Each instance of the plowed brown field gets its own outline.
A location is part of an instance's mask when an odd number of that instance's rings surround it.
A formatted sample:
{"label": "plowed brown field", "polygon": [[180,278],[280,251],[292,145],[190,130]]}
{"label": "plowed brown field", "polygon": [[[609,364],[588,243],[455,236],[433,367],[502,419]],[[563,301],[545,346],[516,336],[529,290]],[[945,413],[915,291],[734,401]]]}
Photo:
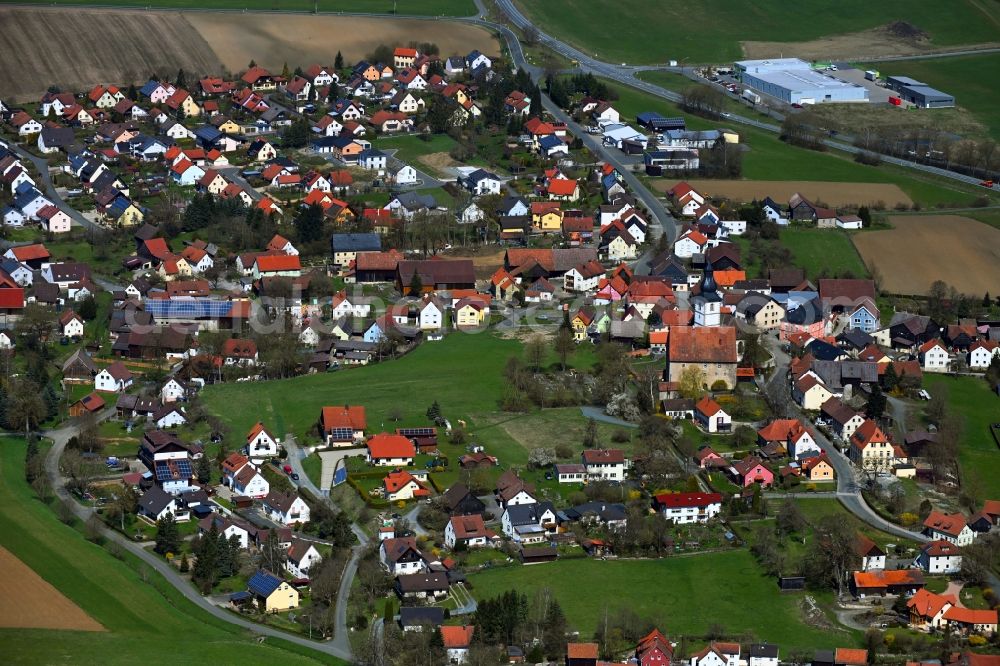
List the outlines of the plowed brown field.
{"label": "plowed brown field", "polygon": [[190,13],[187,18],[213,48],[225,66],[233,72],[245,69],[251,58],[262,66],[280,71],[285,62],[294,68],[298,64],[304,68],[315,62],[331,65],[338,49],[349,63],[363,58],[381,44],[395,46],[413,41],[436,43],[442,55],[466,54],[475,48],[491,56],[499,52],[498,44],[488,31],[474,26],[454,22],[411,19],[393,19],[335,16],[281,15],[228,14],[222,17],[208,13]]}
{"label": "plowed brown field", "polygon": [[[897,185],[874,183],[850,183],[807,181],[701,180],[696,179],[686,181],[701,193],[714,198],[725,198],[740,202],[747,202],[769,196],[779,203],[786,203],[791,195],[797,192],[813,202],[820,202],[833,207],[860,205],[884,204],[889,209],[899,203],[911,205],[912,201]],[[666,191],[673,187],[678,181],[666,179],[652,183],[657,190]]]}
{"label": "plowed brown field", "polygon": [[251,60],[279,72],[284,65],[305,67],[313,63],[332,64],[338,49],[349,63],[362,58],[380,44],[393,46],[413,41],[437,43],[442,55],[465,54],[475,49],[492,56],[500,51],[496,39],[484,29],[455,22],[407,19],[243,13],[181,12],[82,8],[0,7],[0,25],[3,29],[4,42],[0,59],[0,100],[20,102],[35,101],[51,86],[78,93],[99,84],[142,84],[152,75],[173,79],[179,69],[185,69],[190,88],[203,75],[243,71]]}
{"label": "plowed brown field", "polygon": [[221,71],[221,63],[210,46],[182,15],[177,13],[65,8],[26,8],[0,7],[0,22],[4,37],[3,54],[0,58],[0,95],[5,100],[34,101],[52,85],[71,91],[88,90],[95,85],[141,83],[154,73],[173,78],[182,67],[190,80],[203,74]]}
{"label": "plowed brown field", "polygon": [[960,292],[978,297],[986,292],[995,293],[1000,282],[1000,230],[973,219],[954,215],[921,215],[917,216],[890,216],[893,229],[867,232],[852,235],[852,239],[867,266],[876,266],[882,277],[882,289],[888,293],[909,294],[926,294],[934,281],[943,280]]}
{"label": "plowed brown field", "polygon": [[24,628],[90,631],[106,631],[103,627],[11,553],[0,546],[0,628]]}

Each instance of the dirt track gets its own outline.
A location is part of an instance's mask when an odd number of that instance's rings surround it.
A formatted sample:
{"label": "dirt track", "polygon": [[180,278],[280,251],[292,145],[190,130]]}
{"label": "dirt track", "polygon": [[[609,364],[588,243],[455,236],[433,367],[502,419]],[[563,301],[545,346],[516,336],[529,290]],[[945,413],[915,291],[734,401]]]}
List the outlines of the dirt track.
{"label": "dirt track", "polygon": [[[892,184],[819,182],[815,181],[753,181],[695,180],[686,181],[700,192],[711,197],[726,198],[741,202],[747,202],[769,196],[777,202],[786,204],[790,196],[797,192],[814,202],[819,202],[833,207],[882,203],[890,209],[898,203],[912,204],[912,200],[897,186]],[[667,191],[676,184],[676,180],[667,179],[654,181],[653,187],[661,191]]]}
{"label": "dirt track", "polygon": [[4,548],[0,546],[0,627],[92,631],[106,631],[102,626],[16,557]]}
{"label": "dirt track", "polygon": [[254,14],[227,14],[222,21],[219,16],[207,13],[191,13],[186,17],[213,48],[225,67],[234,72],[244,69],[252,58],[262,66],[280,70],[286,61],[291,68],[299,64],[304,68],[313,62],[332,64],[337,51],[341,51],[347,63],[362,59],[380,44],[395,46],[413,41],[437,43],[442,55],[466,54],[475,48],[489,55],[499,53],[498,44],[490,33],[478,27],[445,21],[328,16],[286,15],[268,15],[265,20]]}
{"label": "dirt track", "polygon": [[882,289],[890,293],[911,294],[926,294],[934,280],[943,280],[961,292],[977,298],[988,291],[994,293],[1000,283],[1000,230],[970,218],[952,215],[921,215],[917,216],[890,216],[890,221],[896,228],[889,230],[881,230],[852,235],[852,239],[867,265],[877,267],[882,276]]}
{"label": "dirt track", "polygon": [[0,21],[4,34],[3,55],[0,59],[0,98],[19,101],[35,100],[53,84],[66,90],[83,91],[102,83],[128,84],[144,82],[154,73],[173,78],[182,67],[190,80],[204,73],[220,71],[221,65],[210,46],[181,14],[173,13],[83,9],[35,9],[0,7]]}

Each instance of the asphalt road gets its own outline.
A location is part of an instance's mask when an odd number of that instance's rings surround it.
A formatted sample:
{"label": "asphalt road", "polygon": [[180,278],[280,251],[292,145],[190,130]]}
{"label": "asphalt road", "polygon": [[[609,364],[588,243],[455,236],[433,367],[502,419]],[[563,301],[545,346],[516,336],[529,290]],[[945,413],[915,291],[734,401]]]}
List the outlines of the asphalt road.
{"label": "asphalt road", "polygon": [[[345,584],[348,591],[356,568],[349,575],[345,570],[337,603],[338,617],[337,638],[327,642],[315,641],[271,628],[242,618],[219,607],[197,592],[195,588],[172,567],[160,558],[119,533],[103,526],[101,530],[103,536],[128,550],[161,575],[190,601],[215,617],[229,623],[249,630],[258,635],[276,637],[348,661],[352,660],[352,654],[345,630],[341,633],[339,623],[342,597],[344,601],[344,617],[346,617],[346,601]],[[90,518],[93,509],[80,505],[65,488],[59,468],[59,461],[69,439],[79,431],[77,425],[67,425],[60,429],[43,433],[47,437],[53,440],[53,445],[46,457],[45,469],[55,493],[83,522]],[[115,413],[113,408],[100,414],[98,420],[103,421]]]}
{"label": "asphalt road", "polygon": [[[930,539],[924,535],[903,528],[882,518],[872,510],[861,495],[861,487],[858,482],[854,465],[819,429],[814,430],[816,442],[827,455],[836,472],[837,480],[837,488],[836,497],[849,511],[866,523],[882,531],[898,537],[926,543]],[[788,380],[787,376],[790,358],[782,349],[774,336],[769,335],[764,338],[767,345],[774,358],[775,370],[764,387],[771,396],[780,391],[788,391]],[[782,399],[778,403],[788,404],[789,417],[800,418],[805,424],[810,422],[808,417],[790,398]]]}
{"label": "asphalt road", "polygon": [[96,224],[84,216],[78,211],[63,200],[54,187],[51,180],[48,161],[29,152],[11,142],[10,148],[22,158],[32,162],[40,174],[41,185],[50,200],[71,217],[73,224],[89,229],[104,229],[100,225]]}
{"label": "asphalt road", "polygon": [[[567,44],[541,31],[536,27],[539,43],[569,59],[578,62],[580,70],[607,78],[673,102],[680,102],[681,96],[677,93],[638,79],[634,76],[636,72],[654,69],[685,73],[683,68],[635,66],[609,63],[598,60]],[[932,174],[968,184],[978,185],[982,179],[886,155],[880,155],[883,162]],[[526,28],[533,25],[510,0],[496,0],[496,6],[519,28]],[[736,114],[728,113],[723,115],[726,120],[771,132],[780,132],[780,126]],[[822,142],[828,147],[852,154],[866,152],[850,143],[829,139]],[[473,19],[466,19],[475,22],[480,22],[498,28],[495,24]],[[510,42],[508,29],[503,36]],[[985,51],[971,51],[974,55]],[[477,5],[484,0],[476,0]],[[963,55],[957,52],[951,55]],[[516,38],[511,32],[511,37]]]}

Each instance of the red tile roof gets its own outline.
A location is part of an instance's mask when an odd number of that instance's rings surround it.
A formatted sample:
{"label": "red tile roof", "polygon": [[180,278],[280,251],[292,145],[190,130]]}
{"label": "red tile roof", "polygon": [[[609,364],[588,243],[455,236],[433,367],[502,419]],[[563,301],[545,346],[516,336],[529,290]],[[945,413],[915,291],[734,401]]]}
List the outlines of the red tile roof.
{"label": "red tile roof", "polygon": [[662,506],[673,508],[703,507],[722,502],[722,495],[719,493],[710,493],[688,492],[686,493],[669,493],[659,494],[655,496],[656,502]]}
{"label": "red tile roof", "polygon": [[350,428],[354,430],[363,430],[367,427],[365,406],[354,406],[346,405],[344,406],[326,406],[322,408],[321,415],[321,425],[326,430],[330,430],[336,428]]}
{"label": "red tile roof", "polygon": [[936,511],[932,511],[925,520],[923,524],[927,529],[957,537],[967,525],[967,521],[963,514],[959,513],[951,514],[946,514]]}
{"label": "red tile roof", "polygon": [[586,464],[623,464],[625,459],[623,450],[617,449],[589,449],[582,452],[583,459]]}
{"label": "red tile roof", "polygon": [[256,259],[256,263],[259,271],[264,272],[273,272],[282,271],[301,270],[301,264],[300,257],[296,255],[275,254],[277,255],[259,255]]}
{"label": "red tile roof", "polygon": [[736,334],[735,328],[724,326],[722,327],[678,327],[671,329],[671,336],[668,348],[668,354],[670,362],[727,363],[737,363]]}
{"label": "red tile roof", "polygon": [[470,625],[468,626],[441,626],[440,630],[445,649],[463,649],[468,648],[471,642],[475,627]]}
{"label": "red tile roof", "polygon": [[411,458],[415,456],[415,447],[411,440],[403,436],[385,433],[381,433],[374,436],[368,441],[367,446],[369,453],[372,458]]}
{"label": "red tile roof", "polygon": [[577,181],[570,179],[554,179],[549,181],[547,189],[549,194],[559,196],[571,196],[577,189]]}
{"label": "red tile roof", "polygon": [[708,417],[710,417],[722,410],[721,406],[709,396],[705,394],[695,405],[695,410],[703,414]]}

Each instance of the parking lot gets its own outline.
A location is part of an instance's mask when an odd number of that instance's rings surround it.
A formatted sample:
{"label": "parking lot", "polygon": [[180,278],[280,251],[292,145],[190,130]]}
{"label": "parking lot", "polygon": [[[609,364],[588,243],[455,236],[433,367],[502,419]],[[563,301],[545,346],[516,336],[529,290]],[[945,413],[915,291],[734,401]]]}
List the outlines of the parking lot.
{"label": "parking lot", "polygon": [[838,70],[832,73],[835,77],[851,83],[863,86],[868,90],[869,103],[876,104],[887,104],[890,96],[894,94],[890,89],[878,86],[875,82],[865,79],[865,71],[855,68],[838,66]]}

